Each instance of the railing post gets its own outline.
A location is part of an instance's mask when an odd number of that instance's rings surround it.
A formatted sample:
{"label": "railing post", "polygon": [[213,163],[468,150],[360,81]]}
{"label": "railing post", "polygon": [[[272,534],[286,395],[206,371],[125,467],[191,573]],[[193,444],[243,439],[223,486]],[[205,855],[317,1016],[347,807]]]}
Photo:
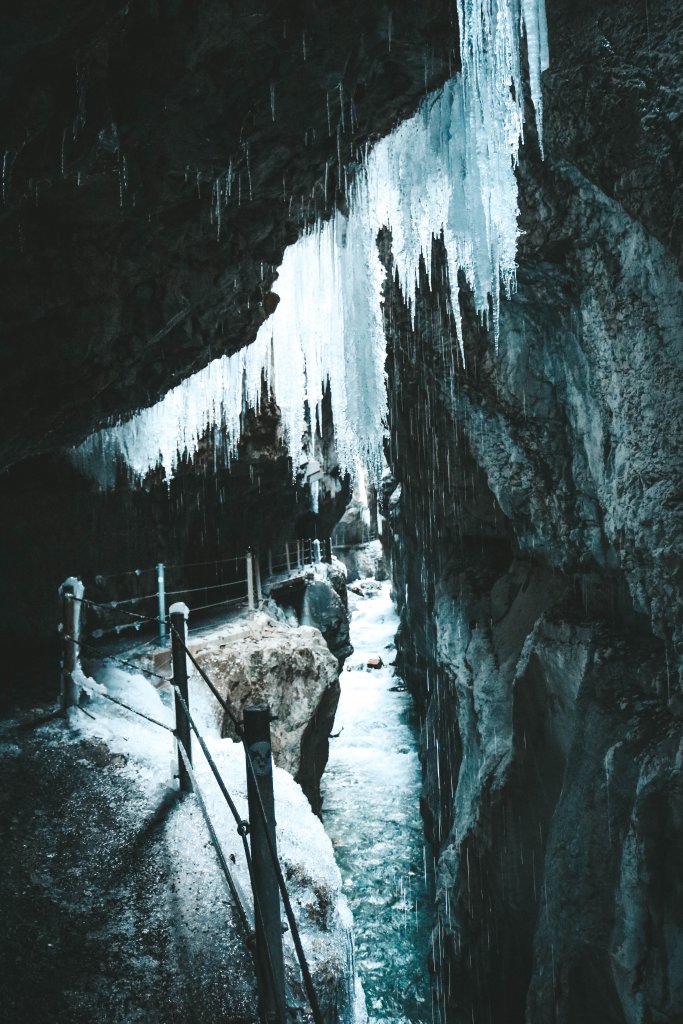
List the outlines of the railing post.
{"label": "railing post", "polygon": [[[189,610],[183,602],[171,605],[170,611],[173,683],[189,710],[189,697],[187,663],[187,658],[184,646],[187,642],[187,622],[189,615]],[[176,692],[175,698],[176,731],[177,741],[184,748],[189,762],[192,763],[191,740],[191,728]],[[180,752],[178,752],[179,777],[180,789],[184,794],[192,791],[192,784]]]}
{"label": "railing post", "polygon": [[159,641],[161,646],[165,646],[166,640],[166,608],[165,585],[165,568],[163,563],[158,563],[157,568],[158,592],[158,607],[159,629]]}
{"label": "railing post", "polygon": [[268,552],[268,569],[269,577],[273,577],[273,565],[272,552],[272,548],[269,547]]}
{"label": "railing post", "polygon": [[80,658],[78,642],[80,638],[81,601],[84,595],[84,587],[79,578],[69,577],[59,589],[62,606],[62,626],[63,648],[60,683],[60,701],[63,708],[77,706],[79,697],[79,688],[75,680],[76,673],[80,670]]}
{"label": "railing post", "polygon": [[332,550],[332,542],[330,536],[325,542],[326,555],[325,560],[328,564],[332,564],[333,557]]}
{"label": "railing post", "polygon": [[248,599],[248,605],[250,610],[254,610],[255,606],[254,595],[253,559],[251,550],[248,550],[246,556],[247,587]]}
{"label": "railing post", "polygon": [[287,572],[290,573],[291,571],[291,564],[290,555],[289,544],[290,543],[286,542],[285,547],[286,562],[287,568]]}
{"label": "railing post", "polygon": [[299,540],[297,540],[297,567],[298,569],[302,568],[303,562],[302,542]]}
{"label": "railing post", "polygon": [[254,557],[254,574],[256,590],[256,601],[260,604],[262,600],[262,589],[260,565],[260,559],[257,551]]}
{"label": "railing post", "polygon": [[[257,963],[262,1020],[285,1024],[286,1005],[281,916],[278,882],[271,850],[276,850],[276,841],[272,760],[270,730],[271,715],[269,705],[246,706],[243,717],[245,746],[248,752],[247,763],[247,782],[254,891]],[[261,804],[265,815],[265,822],[261,810]]]}

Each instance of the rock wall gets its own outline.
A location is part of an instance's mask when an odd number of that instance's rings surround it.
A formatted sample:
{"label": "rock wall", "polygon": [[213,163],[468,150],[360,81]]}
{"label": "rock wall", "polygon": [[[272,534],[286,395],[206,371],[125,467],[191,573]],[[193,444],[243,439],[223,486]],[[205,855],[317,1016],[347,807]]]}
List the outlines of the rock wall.
{"label": "rock wall", "polygon": [[551,70],[546,76],[546,161],[541,163],[530,138],[520,174],[523,210],[518,293],[503,306],[498,353],[461,294],[466,323],[464,361],[457,348],[439,247],[433,258],[431,290],[423,277],[414,328],[392,272],[389,235],[381,242],[388,268],[385,311],[390,341],[391,465],[387,531],[401,616],[400,665],[421,709],[425,776],[423,812],[439,857],[434,963],[449,1021],[635,1024],[683,1020],[683,821],[681,649],[681,383],[683,303],[680,275],[680,183],[672,171],[681,143],[681,18],[672,4],[619,8],[561,4],[550,7]]}

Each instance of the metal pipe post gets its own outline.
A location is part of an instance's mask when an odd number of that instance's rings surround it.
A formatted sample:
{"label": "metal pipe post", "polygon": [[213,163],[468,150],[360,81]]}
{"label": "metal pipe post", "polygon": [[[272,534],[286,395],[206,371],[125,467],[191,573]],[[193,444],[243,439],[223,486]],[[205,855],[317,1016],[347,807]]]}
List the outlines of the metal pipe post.
{"label": "metal pipe post", "polygon": [[[189,710],[189,699],[187,658],[184,646],[187,642],[187,622],[190,611],[184,603],[175,603],[170,609],[173,681]],[[176,732],[177,741],[184,749],[190,764],[192,764],[191,737],[191,728],[176,691],[175,697]],[[192,791],[192,783],[180,751],[178,751],[178,758],[180,791],[187,793]]]}
{"label": "metal pipe post", "polygon": [[262,591],[260,564],[258,552],[254,555],[254,572],[256,591],[256,601],[260,604],[263,596]]}
{"label": "metal pipe post", "polygon": [[253,557],[251,550],[247,551],[246,558],[247,585],[248,605],[250,610],[254,610],[255,606],[254,595]]}
{"label": "metal pipe post", "polygon": [[[267,837],[270,833],[273,851],[276,846],[272,759],[270,729],[271,716],[269,705],[255,705],[244,708],[244,741],[249,755],[247,759],[247,782],[255,909],[257,965],[262,1018],[269,1023],[285,1024],[286,1016],[285,983],[279,889],[277,877]],[[258,796],[266,816],[264,822]]]}
{"label": "metal pipe post", "polygon": [[77,706],[80,694],[80,690],[75,680],[75,674],[80,668],[79,644],[80,634],[81,602],[84,594],[83,582],[74,577],[70,577],[61,586],[59,590],[62,604],[62,626],[63,648],[60,687],[60,701],[63,708]]}
{"label": "metal pipe post", "polygon": [[158,592],[158,607],[159,629],[159,641],[161,646],[165,646],[166,640],[166,609],[165,586],[165,568],[163,563],[158,563],[157,568]]}

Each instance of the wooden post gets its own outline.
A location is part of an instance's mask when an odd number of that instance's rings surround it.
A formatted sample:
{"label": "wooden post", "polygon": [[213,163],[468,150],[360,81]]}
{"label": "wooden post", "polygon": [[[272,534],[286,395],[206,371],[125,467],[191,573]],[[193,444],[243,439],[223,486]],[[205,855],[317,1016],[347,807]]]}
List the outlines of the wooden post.
{"label": "wooden post", "polygon": [[[189,710],[189,697],[187,663],[187,658],[184,646],[187,642],[187,622],[190,611],[184,603],[175,603],[170,609],[173,681]],[[192,763],[191,740],[191,728],[176,692],[175,697],[176,731],[177,742],[183,746],[190,764]],[[178,756],[180,791],[184,793],[191,792],[192,786],[190,778],[179,751]]]}
{"label": "wooden post", "polygon": [[254,555],[254,572],[256,591],[256,601],[260,604],[263,596],[262,591],[260,564],[258,552]]}
{"label": "wooden post", "polygon": [[166,609],[165,586],[165,568],[163,563],[158,563],[157,568],[158,594],[159,639],[160,646],[165,646],[166,640]]}
{"label": "wooden post", "polygon": [[325,547],[326,555],[325,560],[328,564],[332,564],[333,557],[332,550],[332,542],[330,536],[325,542]]}
{"label": "wooden post", "polygon": [[[279,888],[267,833],[270,835],[273,851],[276,843],[272,760],[270,730],[271,715],[269,705],[255,705],[244,708],[244,738],[247,751],[247,783],[254,890],[257,966],[262,1019],[270,1023],[285,1024],[286,1017],[285,984]],[[259,794],[265,816],[264,820],[259,803]]]}
{"label": "wooden post", "polygon": [[251,550],[248,550],[246,557],[247,585],[248,605],[250,610],[254,610],[255,606],[254,595],[253,559]]}
{"label": "wooden post", "polygon": [[75,678],[80,669],[80,655],[78,642],[80,638],[81,601],[84,595],[84,587],[79,578],[69,577],[59,589],[62,606],[62,626],[63,648],[60,685],[60,701],[63,708],[75,707],[79,702],[80,690]]}
{"label": "wooden post", "polygon": [[286,558],[287,572],[290,573],[291,571],[291,565],[289,545],[288,541],[285,545],[285,552]]}

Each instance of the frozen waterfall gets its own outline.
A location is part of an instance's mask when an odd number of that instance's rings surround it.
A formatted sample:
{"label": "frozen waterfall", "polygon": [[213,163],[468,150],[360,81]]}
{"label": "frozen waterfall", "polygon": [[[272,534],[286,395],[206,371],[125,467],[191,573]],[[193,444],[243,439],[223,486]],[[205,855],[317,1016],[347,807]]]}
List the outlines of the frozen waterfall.
{"label": "frozen waterfall", "polygon": [[523,95],[519,40],[526,34],[530,85],[541,145],[541,72],[549,64],[544,0],[457,0],[462,71],[436,94],[428,96],[417,113],[378,143],[369,153],[349,190],[349,217],[338,212],[286,249],[276,285],[281,301],[250,346],[232,356],[218,359],[171,391],[162,401],[123,423],[90,436],[75,452],[76,460],[105,484],[112,482],[119,456],[138,477],[160,464],[170,476],[183,452],[193,453],[209,426],[223,427],[233,452],[237,447],[245,408],[259,409],[264,378],[281,409],[283,431],[295,474],[305,457],[306,407],[313,426],[320,421],[323,390],[329,380],[338,457],[341,468],[352,473],[359,458],[373,473],[380,466],[386,412],[385,339],[381,300],[384,271],[377,253],[377,233],[384,225],[392,230],[394,257],[406,297],[413,305],[421,253],[429,270],[432,238],[443,232],[452,287],[463,273],[482,318],[488,320],[497,344],[501,284],[508,297],[515,287],[518,207],[515,168],[523,135]]}

